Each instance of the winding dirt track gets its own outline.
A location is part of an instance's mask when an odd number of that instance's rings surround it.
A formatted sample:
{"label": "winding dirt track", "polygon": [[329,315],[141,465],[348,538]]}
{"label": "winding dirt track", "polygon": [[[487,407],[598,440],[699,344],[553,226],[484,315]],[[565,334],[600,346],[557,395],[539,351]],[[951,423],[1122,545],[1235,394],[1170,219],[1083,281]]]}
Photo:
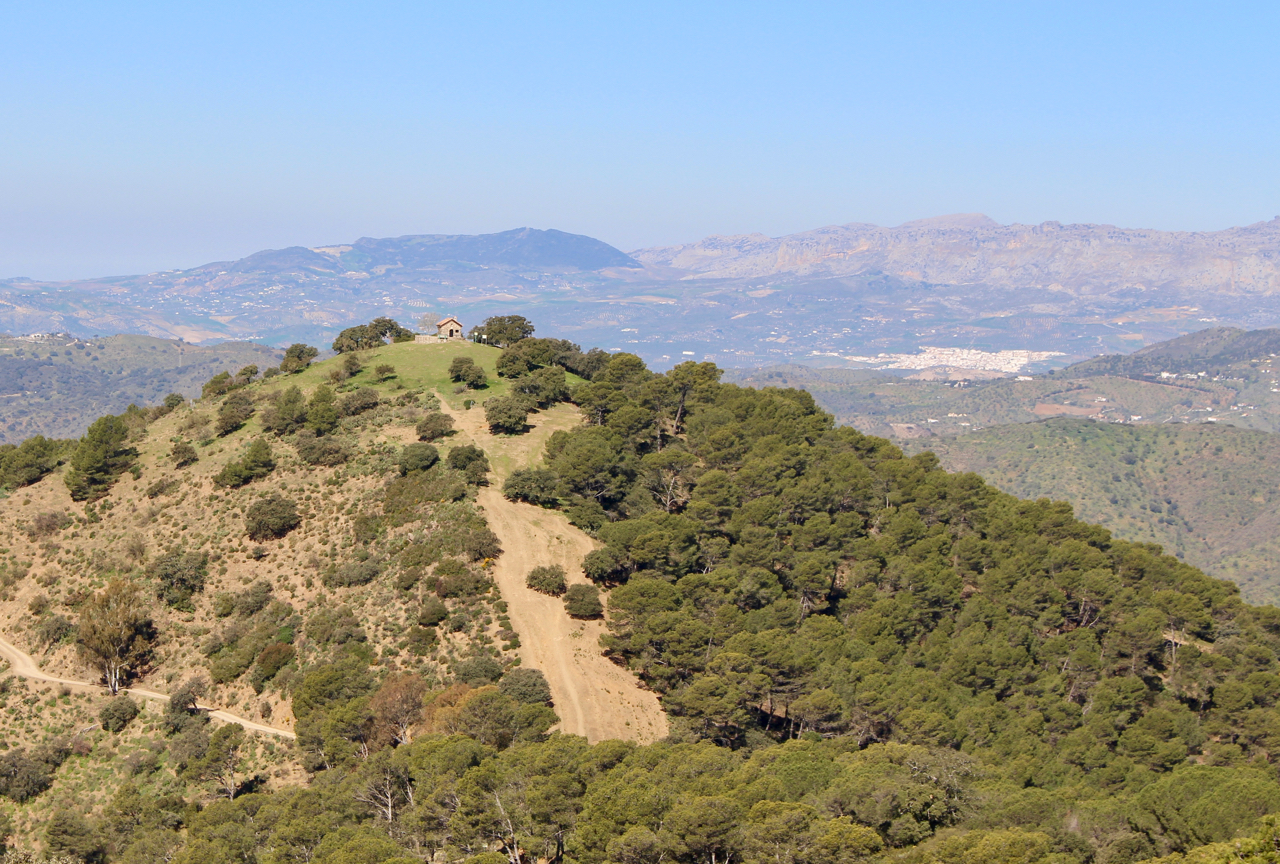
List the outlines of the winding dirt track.
{"label": "winding dirt track", "polygon": [[454,417],[459,438],[468,439],[489,453],[495,476],[490,487],[482,488],[477,499],[504,551],[491,570],[507,606],[512,625],[519,636],[522,665],[541,670],[547,678],[563,732],[584,736],[591,742],[612,739],[651,742],[667,735],[667,719],[654,692],[643,689],[634,675],[605,658],[599,646],[599,637],[607,631],[603,621],[578,621],[567,616],[561,599],[534,592],[525,585],[525,576],[534,566],[558,564],[564,567],[569,584],[589,582],[581,572],[582,558],[596,546],[593,539],[569,523],[562,513],[504,499],[499,490],[510,470],[535,464],[540,459],[543,444],[554,429],[574,426],[581,420],[572,406],[560,405],[530,417],[534,429],[522,436],[494,436],[484,426],[482,409],[454,410],[441,399],[443,409]]}
{"label": "winding dirt track", "polygon": [[[33,680],[61,684],[79,692],[102,692],[104,688],[94,683],[61,678],[43,672],[32,657],[0,637],[0,657],[10,664],[10,671],[17,676]],[[223,710],[202,705],[198,706],[212,717],[225,722],[237,724],[248,730],[290,739],[296,738],[295,733],[242,718]],[[140,688],[126,688],[122,691],[147,699],[168,702],[168,695]]]}

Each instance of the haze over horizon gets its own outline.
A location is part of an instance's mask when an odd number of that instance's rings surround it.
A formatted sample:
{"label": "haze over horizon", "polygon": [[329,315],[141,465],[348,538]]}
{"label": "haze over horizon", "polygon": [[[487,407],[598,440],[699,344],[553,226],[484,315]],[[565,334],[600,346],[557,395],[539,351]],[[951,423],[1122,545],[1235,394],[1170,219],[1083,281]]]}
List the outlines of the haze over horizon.
{"label": "haze over horizon", "polygon": [[1091,223],[1160,230],[1216,230],[1268,220],[1280,211],[1280,169],[1274,161],[1280,122],[1265,106],[1274,102],[1269,38],[1280,18],[1275,8],[1171,9],[1151,3],[1037,8],[808,4],[780,16],[765,3],[717,9],[668,5],[616,10],[580,4],[548,11],[508,5],[410,9],[389,4],[195,8],[7,7],[0,92],[6,123],[0,162],[0,276],[63,279],[149,272],[241,258],[258,250],[402,235],[491,233],[526,225],[586,234],[624,250],[693,242],[705,236],[762,233],[774,237],[853,221],[888,226],[949,213],[983,212],[1000,223]]}

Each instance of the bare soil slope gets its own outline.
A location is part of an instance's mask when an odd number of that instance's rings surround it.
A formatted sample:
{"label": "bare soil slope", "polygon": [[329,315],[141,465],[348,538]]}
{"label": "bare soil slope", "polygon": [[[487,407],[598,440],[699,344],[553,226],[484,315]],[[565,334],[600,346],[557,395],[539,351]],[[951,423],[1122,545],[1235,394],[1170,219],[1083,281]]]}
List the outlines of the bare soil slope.
{"label": "bare soil slope", "polygon": [[531,416],[532,431],[520,436],[492,435],[485,426],[482,408],[462,410],[449,406],[449,398],[441,396],[441,403],[455,419],[458,438],[473,442],[488,453],[494,470],[493,485],[480,491],[478,503],[484,510],[491,530],[498,535],[504,552],[491,571],[508,606],[509,617],[521,640],[520,655],[523,665],[541,670],[548,680],[563,732],[585,736],[590,741],[621,739],[651,742],[667,735],[667,721],[655,693],[642,688],[634,675],[603,656],[598,639],[605,631],[604,621],[577,621],[567,616],[561,599],[537,593],[525,586],[525,576],[534,566],[558,564],[564,567],[569,583],[588,581],[581,572],[582,558],[596,546],[590,537],[572,525],[558,512],[506,500],[499,490],[511,470],[537,463],[547,438],[557,429],[568,429],[581,421],[576,408],[563,404]]}

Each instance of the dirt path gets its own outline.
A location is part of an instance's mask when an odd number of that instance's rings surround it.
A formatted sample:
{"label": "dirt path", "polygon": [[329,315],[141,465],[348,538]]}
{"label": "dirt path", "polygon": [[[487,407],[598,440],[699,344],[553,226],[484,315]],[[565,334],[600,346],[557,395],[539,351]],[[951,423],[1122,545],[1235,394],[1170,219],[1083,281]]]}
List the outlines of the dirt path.
{"label": "dirt path", "polygon": [[[17,676],[38,681],[61,684],[77,692],[102,692],[104,688],[94,683],[61,678],[44,673],[30,656],[6,640],[0,637],[0,657],[10,664],[10,671]],[[212,717],[224,722],[238,724],[247,730],[292,739],[296,738],[295,733],[255,722],[218,709],[203,705],[198,706]],[[151,700],[168,702],[168,695],[140,688],[126,688],[122,691]]]}
{"label": "dirt path", "polygon": [[576,425],[581,420],[573,406],[560,405],[530,417],[534,429],[522,436],[493,436],[485,426],[479,406],[468,411],[452,409],[442,400],[443,409],[454,417],[458,434],[452,441],[470,441],[487,451],[495,472],[489,487],[481,489],[478,500],[504,550],[492,571],[508,609],[508,614],[521,642],[520,654],[523,665],[541,670],[548,680],[563,732],[585,736],[590,742],[620,738],[647,743],[667,735],[667,720],[654,693],[641,688],[634,675],[603,657],[598,638],[607,630],[603,621],[576,621],[565,613],[562,600],[527,589],[524,579],[534,566],[559,564],[565,568],[569,583],[589,582],[581,572],[581,561],[596,545],[588,535],[569,524],[563,513],[505,500],[500,491],[503,479],[515,468],[537,464],[550,433]]}

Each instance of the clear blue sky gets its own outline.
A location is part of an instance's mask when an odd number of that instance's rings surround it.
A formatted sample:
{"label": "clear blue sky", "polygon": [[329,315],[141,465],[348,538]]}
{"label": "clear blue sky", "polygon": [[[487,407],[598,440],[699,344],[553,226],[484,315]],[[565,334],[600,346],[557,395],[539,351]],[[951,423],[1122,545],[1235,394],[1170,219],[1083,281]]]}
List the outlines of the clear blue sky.
{"label": "clear blue sky", "polygon": [[1164,229],[1218,229],[1280,214],[1279,5],[1219,3],[555,3],[0,3],[0,275],[63,278],[185,267],[271,248],[413,233],[478,233],[528,225],[591,234],[624,249],[688,241],[713,233],[784,233],[855,220],[889,225],[945,213],[982,211],[1002,222],[1098,222]]}

